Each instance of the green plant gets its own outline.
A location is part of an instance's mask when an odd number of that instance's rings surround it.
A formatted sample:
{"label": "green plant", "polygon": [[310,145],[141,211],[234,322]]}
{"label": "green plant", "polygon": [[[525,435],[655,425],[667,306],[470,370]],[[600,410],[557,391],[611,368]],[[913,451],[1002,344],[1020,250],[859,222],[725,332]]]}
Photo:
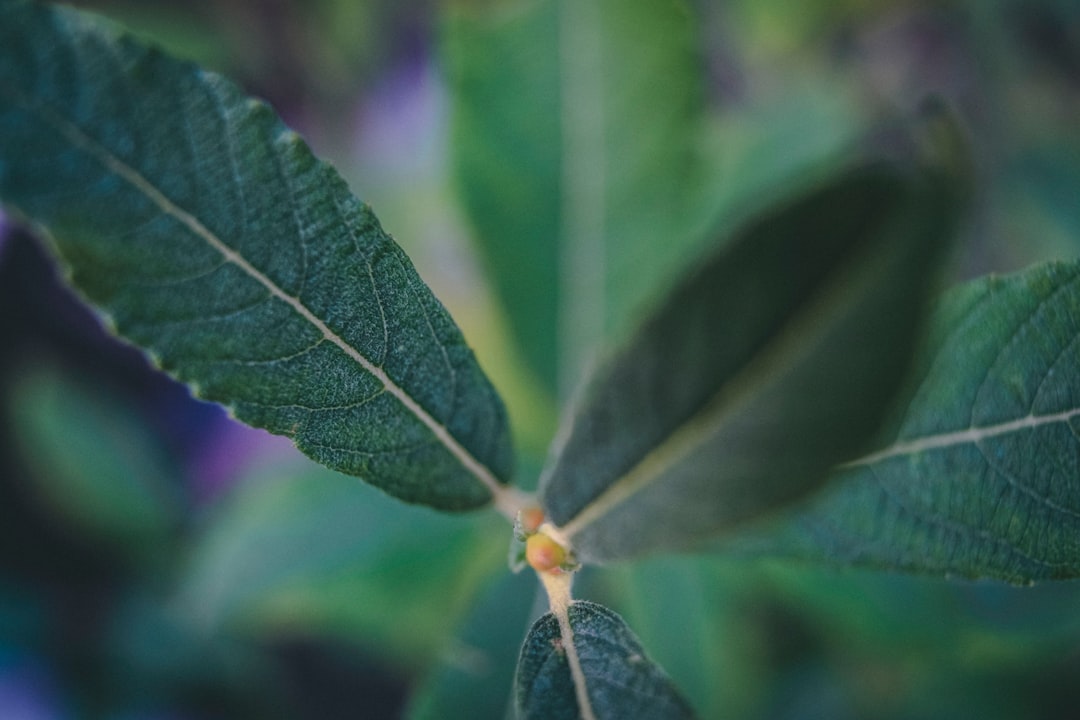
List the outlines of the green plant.
{"label": "green plant", "polygon": [[[631,3],[627,28],[660,36],[655,57],[626,51],[651,46],[629,31],[604,38],[633,63],[598,87],[587,66],[573,69],[561,129],[497,89],[526,76],[538,93],[556,82],[541,28],[560,22],[581,63],[590,62],[591,40],[573,35],[599,6],[575,3],[568,20],[550,3],[527,4],[513,11],[460,8],[451,13],[447,57],[455,80],[463,196],[514,322],[513,330],[539,384],[569,408],[535,495],[516,488],[508,414],[452,320],[366,206],[262,103],[248,99],[223,78],[167,57],[72,11],[10,0],[0,3],[0,200],[50,241],[77,288],[117,331],[203,398],[226,405],[239,420],[289,437],[316,462],[361,479],[402,500],[451,512],[491,506],[514,526],[510,562],[530,561],[548,592],[552,613],[532,624],[516,673],[516,706],[521,717],[686,717],[691,708],[616,613],[592,602],[570,603],[570,583],[579,567],[702,548],[1023,582],[1077,576],[1073,417],[1077,416],[1077,264],[1057,263],[963,284],[929,309],[965,208],[969,179],[958,129],[941,111],[886,124],[882,143],[838,151],[755,207],[752,181],[738,194],[717,193],[718,172],[687,130],[701,100],[677,69],[685,57],[687,18],[664,4]],[[493,564],[486,519],[476,532],[447,528],[417,538],[439,560],[419,581],[405,576],[381,589],[349,587],[377,607],[393,605],[415,583],[447,592],[421,601],[458,607]],[[287,519],[304,491],[279,486],[247,499],[278,519]],[[559,132],[568,151],[556,159],[518,142]],[[643,116],[634,127],[594,119],[595,106]],[[191,597],[212,595],[221,577],[208,572]]]}

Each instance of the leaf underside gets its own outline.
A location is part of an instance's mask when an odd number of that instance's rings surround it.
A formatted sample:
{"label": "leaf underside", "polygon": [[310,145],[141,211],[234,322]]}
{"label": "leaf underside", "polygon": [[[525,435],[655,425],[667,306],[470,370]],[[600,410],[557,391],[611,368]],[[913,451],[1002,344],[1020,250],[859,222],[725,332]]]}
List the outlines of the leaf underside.
{"label": "leaf underside", "polygon": [[228,81],[111,33],[74,11],[16,2],[3,4],[0,17],[0,200],[51,238],[76,287],[106,315],[121,336],[146,349],[162,368],[190,385],[199,397],[225,404],[243,422],[292,437],[303,452],[331,468],[360,477],[405,500],[458,510],[484,504],[511,473],[512,451],[503,407],[448,314],[420,279],[408,259],[334,170],[314,157],[306,145],[263,104],[246,98]]}
{"label": "leaf underside", "polygon": [[[650,718],[657,720],[692,719],[694,713],[663,671],[646,656],[638,640],[616,613],[596,603],[577,601],[569,606],[569,617],[593,712],[598,719]],[[549,613],[539,619],[530,630],[520,655],[516,681],[516,703],[519,720],[577,720],[580,716],[572,678],[562,644],[559,623],[553,614]]]}
{"label": "leaf underside", "polygon": [[956,207],[944,175],[933,171],[905,172],[902,166],[880,163],[854,169],[746,228],[673,291],[627,346],[620,349],[592,381],[542,490],[549,518],[564,529],[582,560],[609,561],[660,549],[684,549],[792,502],[821,484],[831,466],[865,449],[906,372],[943,251],[948,247]]}
{"label": "leaf underside", "polygon": [[1005,580],[1016,583],[1080,576],[1080,263],[1052,263],[1006,277],[990,277],[971,282],[947,294],[934,317],[932,339],[921,365],[920,380],[877,451],[838,469],[826,493],[767,530],[735,539],[736,547],[827,562]]}

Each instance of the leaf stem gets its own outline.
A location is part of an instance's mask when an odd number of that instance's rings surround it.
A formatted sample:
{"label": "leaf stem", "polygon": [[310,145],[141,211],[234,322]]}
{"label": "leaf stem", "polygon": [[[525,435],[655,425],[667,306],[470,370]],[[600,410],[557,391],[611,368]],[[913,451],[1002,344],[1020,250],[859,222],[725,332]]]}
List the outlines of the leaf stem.
{"label": "leaf stem", "polygon": [[492,493],[494,508],[513,525],[517,518],[519,512],[525,509],[536,505],[536,499],[532,494],[510,485],[497,484],[493,487],[489,487]]}
{"label": "leaf stem", "polygon": [[568,613],[572,600],[571,590],[574,573],[545,571],[537,573],[548,595],[550,609],[559,624],[562,646],[567,659],[573,682],[581,720],[596,720],[587,691],[587,683],[576,648]]}

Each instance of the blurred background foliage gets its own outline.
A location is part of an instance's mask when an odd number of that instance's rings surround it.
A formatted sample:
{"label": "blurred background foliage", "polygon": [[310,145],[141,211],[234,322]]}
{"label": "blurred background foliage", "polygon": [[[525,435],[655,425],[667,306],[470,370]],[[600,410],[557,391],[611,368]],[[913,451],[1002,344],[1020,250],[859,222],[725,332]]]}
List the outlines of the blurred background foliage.
{"label": "blurred background foliage", "polygon": [[[7,224],[0,244],[0,718],[111,719],[503,717],[516,653],[536,604],[534,579],[505,572],[508,527],[485,514],[454,518],[399,504],[354,480],[313,467],[279,439],[242,427],[149,368],[141,354],[114,341],[58,281],[54,267],[27,233]],[[928,92],[947,97],[969,129],[977,175],[976,204],[956,274],[962,278],[1078,254],[1080,234],[1080,6],[1072,0],[942,0],[935,2],[697,0],[689,2],[701,61],[711,225],[730,223],[812,172],[890,107],[909,108]],[[1068,718],[1080,702],[1080,586],[1068,582],[1026,588],[770,562],[686,556],[583,572],[577,593],[620,611],[705,718]],[[496,14],[517,3],[497,0],[367,2],[354,0],[99,0],[83,3],[171,52],[227,74],[270,103],[324,156],[332,160],[400,242],[460,324],[509,404],[521,450],[521,483],[535,479],[559,412],[557,394],[499,298],[499,266],[478,256],[474,216],[467,219],[450,151],[456,139],[445,28],[460,14]]]}

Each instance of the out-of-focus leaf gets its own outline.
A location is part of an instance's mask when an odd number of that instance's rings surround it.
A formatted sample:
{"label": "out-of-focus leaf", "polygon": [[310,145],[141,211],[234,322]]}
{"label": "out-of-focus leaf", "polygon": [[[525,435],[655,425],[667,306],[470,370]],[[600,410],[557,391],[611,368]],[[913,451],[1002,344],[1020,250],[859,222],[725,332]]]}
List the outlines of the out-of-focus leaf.
{"label": "out-of-focus leaf", "polygon": [[[443,34],[447,71],[452,91],[454,130],[452,152],[463,200],[498,289],[514,321],[510,324],[532,368],[554,389],[557,370],[558,253],[560,173],[558,111],[558,68],[554,55],[554,38],[558,26],[555,2],[541,2],[507,11],[473,13],[465,3],[450,4]],[[542,100],[543,112],[538,112],[537,100]]]}
{"label": "out-of-focus leaf", "polygon": [[[613,606],[635,632],[652,657],[669,675],[702,717],[748,717],[763,683],[758,631],[745,615],[745,605],[753,601],[752,590],[760,585],[755,575],[756,565],[721,557],[665,555],[603,568],[595,585],[596,599]],[[583,592],[593,596],[587,586]]]}
{"label": "out-of-focus leaf", "polygon": [[48,635],[48,624],[49,616],[46,610],[47,605],[41,593],[18,582],[5,573],[0,579],[0,645],[11,644],[24,647],[31,647],[45,642]]}
{"label": "out-of-focus leaf", "polygon": [[1011,697],[1012,712],[994,713],[995,718],[1032,714],[1043,691],[1029,682],[1048,666],[1070,666],[1080,632],[1080,620],[1074,610],[1080,586],[1071,582],[1041,583],[1030,589],[993,582],[943,581],[923,576],[810,565],[791,561],[699,556],[664,556],[610,566],[593,572],[601,581],[580,590],[606,604],[609,600],[703,717],[755,718],[765,716],[800,717],[840,698],[849,708],[838,717],[903,718],[915,716],[910,704],[929,704],[934,692],[948,694],[965,683]]}
{"label": "out-of-focus leaf", "polygon": [[445,58],[454,102],[454,161],[464,202],[527,359],[551,389],[573,387],[587,357],[606,334],[618,330],[684,258],[682,251],[699,239],[685,230],[696,219],[700,168],[697,156],[703,109],[702,66],[691,9],[682,3],[645,0],[511,1],[488,3],[451,3],[444,27]]}
{"label": "out-of-focus leaf", "polygon": [[703,158],[713,166],[703,179],[701,193],[711,212],[701,214],[698,235],[715,236],[716,224],[732,228],[774,205],[804,192],[850,161],[851,150],[867,132],[869,123],[865,109],[839,88],[814,83],[811,79],[802,79],[802,83],[767,96],[718,116],[708,127]]}
{"label": "out-of-focus leaf", "polygon": [[366,206],[353,197],[337,173],[314,157],[296,134],[288,131],[266,105],[246,98],[228,81],[111,33],[72,10],[10,1],[0,15],[0,201],[45,231],[70,269],[72,282],[107,314],[122,336],[147,349],[164,369],[191,385],[200,396],[228,405],[240,420],[293,438],[301,450],[323,464],[364,479],[405,500],[460,510],[486,504],[510,475],[512,452],[503,407],[455,325]]}
{"label": "out-of-focus leaf", "polygon": [[[1036,262],[1075,256],[1080,248],[1080,204],[1074,201],[1080,194],[1080,164],[1074,159],[1080,155],[1080,141],[1070,125],[1068,136],[1062,137],[1042,130],[1042,142],[1013,158],[992,198],[996,229],[1013,240],[1008,247],[1012,254],[1008,259],[1024,261],[1013,267],[1018,269]],[[1014,242],[1018,238],[1024,238],[1024,242]]]}
{"label": "out-of-focus leaf", "polygon": [[874,163],[851,170],[745,227],[741,233],[678,285],[626,347],[621,348],[591,382],[542,488],[544,506],[582,560],[609,561],[663,549],[687,548],[794,501],[820,485],[834,464],[866,448],[905,375],[944,250],[948,249],[958,211],[952,178],[936,169],[905,169],[902,164]]}
{"label": "out-of-focus leaf", "polygon": [[503,720],[512,714],[513,660],[520,650],[522,634],[528,626],[530,609],[538,591],[537,583],[531,573],[513,574],[503,573],[476,601],[458,630],[439,656],[439,662],[413,696],[408,715],[411,720],[441,720],[445,718],[469,718],[473,720]]}
{"label": "out-of-focus leaf", "polygon": [[[840,659],[826,680],[856,703],[847,716],[883,718],[943,718],[973,715],[989,718],[1038,717],[1051,708],[1068,707],[1063,691],[1075,696],[1075,686],[1063,678],[1076,676],[1076,649],[1080,628],[1075,610],[1079,588],[1076,583],[1060,582],[1020,588],[993,582],[944,581],[928,577],[773,561],[763,564],[768,584],[760,589],[760,601],[789,619],[787,634],[804,649],[789,648],[786,652],[817,668]],[[820,647],[807,658],[807,638]],[[783,686],[773,691],[774,697],[788,689]]]}
{"label": "out-of-focus leaf", "polygon": [[205,626],[227,626],[258,635],[292,631],[346,638],[374,647],[401,663],[428,661],[442,646],[482,581],[505,565],[505,522],[493,516],[478,524],[404,505],[349,478],[300,462],[291,470],[279,467],[270,474],[252,475],[211,519],[195,551],[183,595],[185,603]]}
{"label": "out-of-focus leaf", "polygon": [[250,48],[237,48],[235,43],[230,43],[226,28],[214,22],[211,15],[201,11],[197,5],[151,5],[144,3],[121,2],[79,3],[85,7],[98,8],[107,15],[107,20],[121,26],[141,41],[159,48],[175,57],[196,62],[201,66],[224,72],[231,65],[236,66],[236,54]]}
{"label": "out-of-focus leaf", "polygon": [[55,368],[44,365],[24,373],[13,391],[8,414],[22,462],[29,469],[36,496],[54,513],[82,531],[128,554],[138,555],[166,541],[180,518],[179,480],[173,463],[132,407],[128,407],[103,390],[78,381]]}
{"label": "out-of-focus leaf", "polygon": [[1080,264],[1051,263],[1012,276],[984,278],[948,293],[935,316],[933,338],[921,367],[920,380],[877,451],[838,468],[828,489],[808,507],[797,510],[774,528],[737,541],[740,546],[829,562],[973,577],[991,577],[1017,583],[1043,579],[1080,577],[1080,320]]}
{"label": "out-of-focus leaf", "polygon": [[[647,657],[638,640],[617,614],[595,603],[579,601],[569,605],[569,620],[585,680],[590,703],[597,720],[622,720],[628,718],[647,718],[665,720],[692,718],[695,714],[661,669]],[[519,659],[516,683],[516,703],[520,720],[577,720],[581,717],[557,619],[550,612],[538,620],[528,634]]]}
{"label": "out-of-focus leaf", "polygon": [[802,616],[844,654],[890,655],[900,662],[920,661],[927,666],[968,663],[970,670],[1012,667],[1070,651],[1080,637],[1080,619],[1074,610],[1080,597],[1080,583],[1040,583],[1033,587],[1018,587],[992,581],[969,582],[960,580],[948,582],[926,576],[775,561],[753,563],[759,570],[758,592],[774,603],[786,605]]}
{"label": "out-of-focus leaf", "polygon": [[222,637],[202,632],[181,609],[139,592],[132,592],[118,601],[115,613],[109,620],[105,642],[106,655],[115,662],[114,672],[123,677],[117,680],[131,687],[139,687],[144,692],[200,683],[212,684],[216,678],[219,682],[227,675],[229,660],[238,665],[244,662],[239,653],[226,657],[233,644]]}

